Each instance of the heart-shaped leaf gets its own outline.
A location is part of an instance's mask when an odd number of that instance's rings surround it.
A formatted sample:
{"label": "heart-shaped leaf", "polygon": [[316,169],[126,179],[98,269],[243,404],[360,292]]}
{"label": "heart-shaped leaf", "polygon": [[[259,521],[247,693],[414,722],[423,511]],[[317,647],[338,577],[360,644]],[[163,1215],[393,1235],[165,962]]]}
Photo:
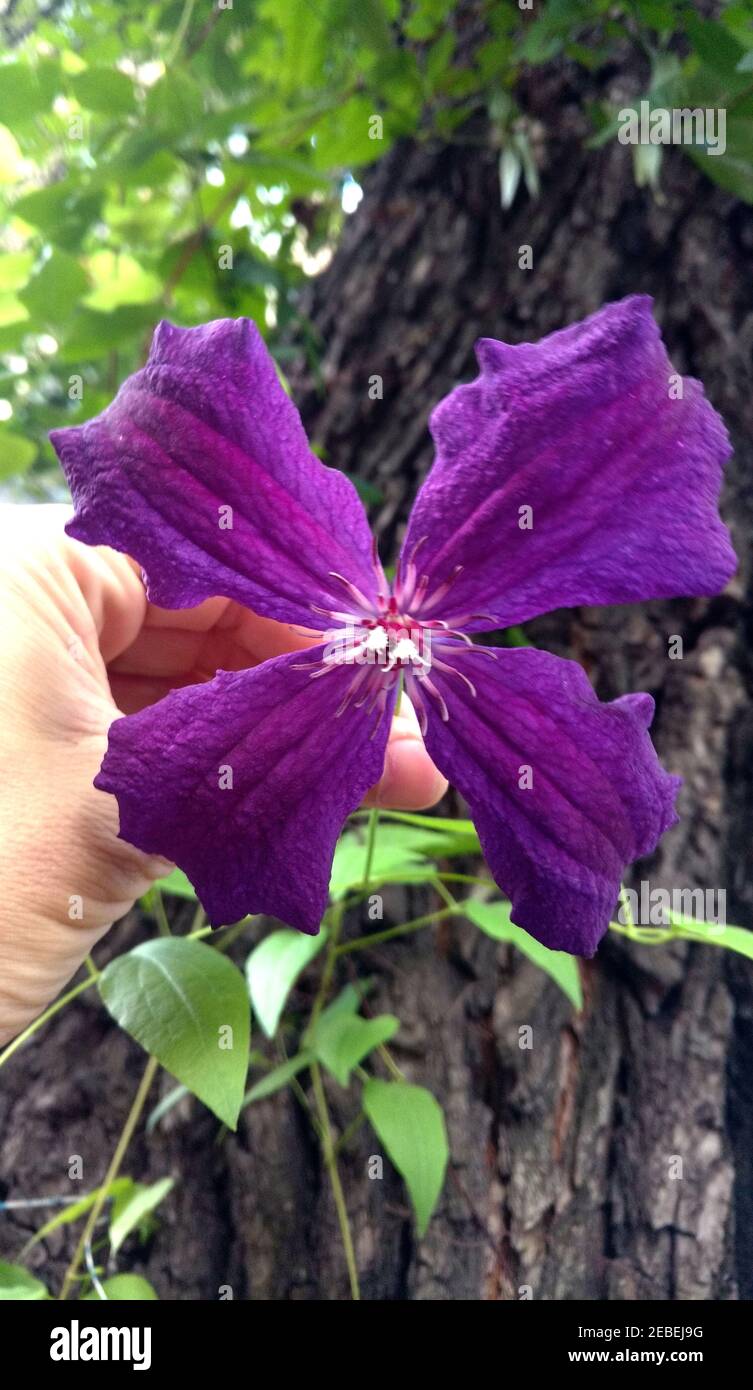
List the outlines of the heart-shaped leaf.
{"label": "heart-shaped leaf", "polygon": [[317,1057],[343,1087],[348,1085],[352,1069],[377,1047],[390,1039],[399,1029],[399,1020],[394,1016],[386,1014],[367,1020],[359,1016],[342,1011],[319,1021],[314,1034],[312,1045]]}
{"label": "heart-shaped leaf", "polygon": [[566,952],[550,950],[510,920],[511,905],[508,901],[481,902],[470,899],[462,904],[464,914],[477,926],[495,940],[512,944],[555,981],[578,1011],[583,1007],[582,987],[577,959]]}
{"label": "heart-shaped leaf", "polygon": [[363,1106],[368,1118],[394,1165],[405,1181],[416,1216],[418,1231],[421,1236],[425,1233],[442,1189],[449,1152],[443,1112],[435,1097],[425,1088],[405,1083],[371,1079],[363,1087]]}
{"label": "heart-shaped leaf", "polygon": [[244,1106],[270,1096],[285,1086],[302,1070],[311,1065],[315,1055],[308,1051],[303,1051],[272,1069],[249,1089],[244,1096]]}
{"label": "heart-shaped leaf", "polygon": [[140,1225],[146,1216],[154,1210],[170,1191],[174,1184],[173,1178],[164,1178],[148,1186],[134,1184],[133,1190],[116,1199],[113,1206],[109,1230],[110,1242],[113,1254],[117,1253],[127,1236]]}
{"label": "heart-shaped leaf", "polygon": [[255,1014],[268,1037],[272,1038],[276,1032],[280,1017],[291,988],[302,971],[323,947],[327,936],[326,929],[322,929],[316,937],[288,929],[273,932],[258,945],[247,959],[246,970],[249,990]]}
{"label": "heart-shaped leaf", "polygon": [[185,873],[180,869],[176,867],[169,875],[156,881],[154,886],[163,892],[171,895],[196,901],[196,893]]}
{"label": "heart-shaped leaf", "polygon": [[177,937],[161,937],[143,944],[110,962],[100,978],[99,987],[104,1003],[116,1021],[173,1075],[203,1101],[229,1128],[235,1128],[243,1096],[249,1053],[250,1013],[248,995],[241,973],[223,954],[200,942]]}
{"label": "heart-shaped leaf", "polygon": [[0,1261],[0,1301],[7,1300],[11,1301],[28,1300],[48,1300],[50,1296],[44,1284],[21,1266]]}

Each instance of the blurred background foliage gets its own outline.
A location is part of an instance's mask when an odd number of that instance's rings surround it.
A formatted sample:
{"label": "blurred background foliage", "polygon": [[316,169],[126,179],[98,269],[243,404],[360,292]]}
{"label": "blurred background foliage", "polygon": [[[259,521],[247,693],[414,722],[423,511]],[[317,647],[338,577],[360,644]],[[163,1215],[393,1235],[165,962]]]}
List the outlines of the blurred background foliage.
{"label": "blurred background foliage", "polygon": [[[630,105],[647,96],[652,105],[726,107],[728,148],[723,156],[685,149],[713,180],[753,203],[753,11],[749,0],[711,9],[673,0],[481,0],[475,11],[456,13],[452,0],[213,0],[0,0],[0,489],[5,497],[65,497],[65,488],[46,437],[49,428],[90,418],[108,403],[121,381],[144,360],[153,326],[163,316],[187,325],[222,316],[249,315],[264,328],[283,368],[291,340],[316,363],[316,336],[297,306],[299,285],[330,260],[344,219],[361,200],[360,172],[400,138],[463,140],[471,117],[483,113],[483,137],[498,149],[501,204],[542,195],[536,147],[542,133],[517,101],[521,72],[561,57],[589,72],[609,66],[628,44],[640,53],[645,88],[624,96]],[[635,180],[661,197],[661,149],[634,147]],[[617,106],[591,102],[592,146],[617,137]]]}

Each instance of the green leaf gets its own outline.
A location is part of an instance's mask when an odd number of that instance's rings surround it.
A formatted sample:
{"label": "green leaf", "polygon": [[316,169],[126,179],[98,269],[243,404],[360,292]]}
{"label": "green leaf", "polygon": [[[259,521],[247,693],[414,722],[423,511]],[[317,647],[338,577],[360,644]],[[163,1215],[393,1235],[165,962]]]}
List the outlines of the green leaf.
{"label": "green leaf", "polygon": [[148,1186],[136,1183],[130,1192],[126,1192],[115,1199],[110,1219],[109,1230],[110,1243],[113,1254],[117,1253],[126,1238],[166,1197],[174,1185],[173,1178],[164,1178]]}
{"label": "green leaf", "polygon": [[351,1070],[378,1046],[387,1042],[399,1029],[399,1020],[394,1016],[386,1014],[367,1020],[358,1015],[341,1012],[319,1020],[310,1043],[317,1057],[343,1087],[348,1086]]}
{"label": "green leaf", "polygon": [[663,147],[659,145],[639,145],[632,146],[633,169],[636,186],[640,188],[644,187],[657,188],[659,184],[663,158]]}
{"label": "green leaf", "polygon": [[521,647],[530,647],[533,645],[527,635],[523,627],[517,625],[502,630],[500,634],[501,640],[501,645],[514,648]]}
{"label": "green leaf", "polygon": [[450,17],[456,0],[415,0],[410,8],[410,12],[405,19],[405,32],[411,39],[424,40],[431,38],[436,32]]}
{"label": "green leaf", "polygon": [[540,190],[540,184],[538,168],[528,136],[523,132],[519,132],[515,139],[516,148],[522,162],[525,185],[530,197],[536,199]]}
{"label": "green leaf", "polygon": [[194,79],[179,69],[168,72],[148,90],[146,102],[146,129],[170,135],[190,136],[192,129],[202,116],[204,103],[201,88]]}
{"label": "green leaf", "polygon": [[[243,1096],[248,1057],[250,1024],[249,1002],[242,975],[230,960],[205,944],[183,938],[165,937],[149,941],[110,962],[100,978],[99,989],[104,1003],[117,1022],[231,1129],[235,1128]],[[230,1027],[232,1046],[223,1046]]]}
{"label": "green leaf", "polygon": [[23,288],[29,280],[34,260],[33,253],[28,251],[18,251],[0,255],[0,292],[14,291]]}
{"label": "green leaf", "polygon": [[510,920],[511,903],[500,901],[488,903],[468,899],[461,904],[464,913],[472,922],[493,939],[513,944],[536,965],[547,973],[557,984],[578,1011],[583,1007],[582,989],[577,959],[564,952],[550,950]]}
{"label": "green leaf", "polygon": [[273,932],[257,946],[247,959],[246,972],[250,995],[255,1014],[268,1037],[273,1037],[290,990],[300,974],[322,948],[327,938],[327,931],[323,927],[317,936],[309,936],[294,930],[281,930]]}
{"label": "green leaf", "polygon": [[85,272],[74,257],[56,248],[18,296],[35,320],[35,327],[49,327],[54,329],[57,325],[70,319],[78,302],[89,288],[89,281]]}
{"label": "green leaf", "polygon": [[36,457],[37,453],[37,446],[31,441],[11,431],[0,429],[0,481],[24,472],[28,469]]}
{"label": "green leaf", "polygon": [[[474,856],[482,853],[477,833],[471,822],[450,822],[451,829],[445,830],[436,829],[412,830],[409,837],[403,833],[403,843],[412,845],[432,861],[444,858],[463,856]],[[462,830],[462,826],[469,826],[468,830]]]}
{"label": "green leaf", "polygon": [[186,1095],[190,1094],[188,1087],[181,1085],[177,1085],[166,1094],[149,1113],[145,1127],[147,1133],[151,1133],[163,1117],[171,1111]]}
{"label": "green leaf", "polygon": [[753,120],[748,116],[736,116],[730,113],[726,127],[726,147],[724,153],[712,155],[704,148],[686,145],[685,151],[704,174],[725,189],[747,203],[753,203]]}
{"label": "green leaf", "polygon": [[[397,817],[385,820],[378,826],[369,877],[369,884],[426,881],[437,875],[435,865],[426,861],[454,855],[472,855],[479,852],[478,838],[470,821],[436,820],[437,829],[428,826],[431,818],[400,817],[409,824],[396,823]],[[357,830],[348,830],[341,836],[336,848],[330,883],[330,894],[335,900],[362,886],[366,868],[367,838],[366,827],[362,822]]]}
{"label": "green leaf", "polygon": [[0,125],[0,184],[7,183],[12,183],[19,179],[23,171],[24,163],[22,153],[12,132],[5,125]]}
{"label": "green leaf", "polygon": [[[158,1296],[150,1283],[140,1275],[132,1274],[119,1274],[105,1280],[102,1286],[109,1301],[158,1301]],[[85,1301],[99,1301],[99,1295],[95,1289],[85,1296]]]}
{"label": "green leaf", "polygon": [[[0,327],[4,327],[22,322],[28,323],[29,315],[27,310],[19,298],[13,294],[0,292]],[[29,331],[25,327],[24,332]]]}
{"label": "green leaf", "polygon": [[520,156],[516,150],[510,146],[506,146],[500,155],[499,166],[500,198],[503,210],[508,210],[513,204],[523,170],[523,166]]}
{"label": "green leaf", "polygon": [[405,1083],[371,1079],[363,1087],[363,1106],[369,1120],[394,1165],[405,1181],[416,1216],[419,1235],[424,1236],[442,1189],[449,1152],[443,1112],[435,1097],[425,1088]]}
{"label": "green leaf", "polygon": [[450,836],[468,840],[474,841],[477,847],[476,852],[480,852],[480,848],[477,833],[473,822],[469,819],[441,817],[416,813],[392,811],[380,811],[380,819],[393,821],[421,828],[434,833],[445,833]]}
{"label": "green leaf", "polygon": [[753,959],[753,932],[734,925],[723,925],[699,920],[676,913],[670,912],[668,914],[673,930],[684,939],[722,947]]}
{"label": "green leaf", "polygon": [[304,1050],[272,1069],[246,1092],[243,1102],[243,1106],[253,1103],[273,1094],[285,1086],[301,1071],[310,1066],[314,1058],[314,1053],[308,1050]]}
{"label": "green leaf", "polygon": [[133,83],[127,75],[112,67],[106,68],[90,67],[69,78],[69,85],[76,99],[86,110],[102,113],[113,117],[127,115],[135,109],[135,97]]}
{"label": "green leaf", "polygon": [[164,893],[195,901],[197,896],[195,891],[185,873],[176,867],[169,875],[156,881],[154,886]]}
{"label": "green leaf", "polygon": [[[373,976],[350,983],[343,988],[335,998],[323,1011],[320,1017],[320,1022],[347,1014],[351,1015],[355,1014],[372,987],[374,982]],[[307,1029],[303,1039],[307,1037],[309,1030]]]}
{"label": "green leaf", "polygon": [[[404,812],[380,811],[380,826],[377,831],[377,844],[381,836],[383,844],[391,821],[397,825],[406,825],[421,830],[423,834],[388,841],[404,848],[408,845],[433,859],[462,855],[471,857],[482,853],[479,838],[473,823],[470,819],[448,818]],[[361,824],[368,813],[356,812],[354,817]]]}
{"label": "green leaf", "polygon": [[162,288],[160,280],[145,269],[129,254],[103,250],[94,253],[88,260],[87,265],[95,288],[86,297],[86,305],[91,309],[104,312],[123,306],[149,303],[159,298]]}
{"label": "green leaf", "polygon": [[[99,1197],[101,1189],[97,1188],[77,1201],[67,1204],[44,1224],[30,1239],[23,1249],[28,1250],[60,1227],[73,1223],[88,1212]],[[128,1177],[122,1177],[115,1180],[108,1187],[108,1197],[115,1197],[132,1189],[134,1185],[132,1179]]]}
{"label": "green leaf", "polygon": [[689,14],[685,19],[684,28],[699,56],[708,67],[725,77],[734,71],[745,51],[723,24],[713,21],[707,21],[697,16]]}
{"label": "green leaf", "polygon": [[314,1030],[310,1024],[302,1034],[302,1045],[309,1049],[312,1045],[314,1032],[343,1017],[351,1017],[355,1015],[373,986],[375,977],[371,976],[347,984],[322,1012]]}
{"label": "green leaf", "polygon": [[667,4],[666,0],[632,0],[638,16],[643,23],[660,33],[671,32],[675,26],[676,16],[673,10],[672,4]]}
{"label": "green leaf", "polygon": [[451,66],[456,43],[456,36],[448,27],[432,46],[427,55],[426,62],[426,76],[432,87],[441,89],[442,81]]}
{"label": "green leaf", "polygon": [[[344,831],[337,844],[333,861],[329,890],[332,899],[337,900],[363,884],[366,869],[367,847],[366,831],[363,827],[360,832]],[[399,844],[394,838],[390,841],[378,829],[370,868],[369,881],[374,885],[382,881],[398,882],[402,875],[419,873],[426,868],[425,860],[420,852],[414,847]]]}
{"label": "green leaf", "polygon": [[0,123],[17,125],[49,109],[56,94],[58,84],[50,64],[36,70],[24,61],[3,64],[0,68]]}
{"label": "green leaf", "polygon": [[44,1284],[21,1266],[0,1261],[0,1300],[32,1300],[36,1301],[49,1299],[50,1296]]}
{"label": "green leaf", "polygon": [[343,468],[343,472],[353,484],[361,500],[367,508],[380,506],[385,499],[382,490],[369,481],[360,478]]}
{"label": "green leaf", "polygon": [[391,140],[386,120],[383,125],[382,138],[372,138],[379,128],[370,124],[371,118],[381,113],[374,106],[373,100],[357,94],[342,102],[338,102],[312,126],[315,137],[314,165],[321,170],[340,168],[356,168],[381,157],[389,148]]}
{"label": "green leaf", "polygon": [[64,363],[69,362],[78,365],[83,361],[96,360],[113,351],[125,351],[142,343],[148,335],[158,316],[157,305],[127,305],[108,313],[99,312],[81,307],[75,317],[71,328],[58,355],[58,360]]}
{"label": "green leaf", "polygon": [[71,177],[32,192],[17,200],[11,209],[12,215],[43,231],[54,244],[68,250],[76,250],[88,228],[100,213],[102,198],[101,192],[87,190],[75,179]]}
{"label": "green leaf", "polygon": [[[712,180],[745,201],[753,202],[753,100],[748,74],[738,70],[744,50],[732,40],[727,47],[717,42],[719,26],[700,23],[697,32],[705,60],[692,57],[680,68],[670,68],[661,88],[661,101],[656,101],[654,89],[651,94],[654,104],[677,109],[726,112],[724,152],[720,141],[721,131],[718,117],[714,119],[713,134],[716,139],[715,153],[708,153],[714,147],[713,139],[708,147],[689,143],[682,146],[683,151]],[[713,132],[710,127],[705,133],[710,138]]]}

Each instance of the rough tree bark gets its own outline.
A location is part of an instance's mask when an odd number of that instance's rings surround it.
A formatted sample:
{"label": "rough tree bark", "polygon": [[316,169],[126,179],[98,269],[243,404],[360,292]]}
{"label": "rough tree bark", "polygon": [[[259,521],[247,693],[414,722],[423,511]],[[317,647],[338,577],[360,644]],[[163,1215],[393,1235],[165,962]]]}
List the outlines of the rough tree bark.
{"label": "rough tree bark", "polygon": [[[481,128],[453,146],[401,145],[370,171],[364,205],[349,222],[331,269],[314,284],[306,308],[323,344],[320,383],[301,364],[292,381],[312,436],[334,462],[379,487],[384,497],[376,521],[388,554],[431,455],[426,423],[433,402],[474,371],[471,346],[477,337],[535,338],[633,290],[651,292],[677,369],[699,376],[730,426],[738,451],[728,477],[724,503],[742,562],[739,576],[721,599],[561,613],[532,625],[534,640],[583,661],[603,698],[642,688],[658,699],[654,736],[665,764],[685,776],[680,823],[635,875],[658,887],[727,888],[729,920],[752,927],[751,834],[753,719],[749,662],[753,411],[748,372],[753,341],[753,289],[745,272],[753,239],[753,214],[706,181],[678,152],[666,152],[661,201],[633,186],[629,151],[615,143],[595,154],[581,150],[582,118],[569,70],[558,67],[529,83],[525,106],[546,125],[542,197],[534,203],[521,193],[510,214],[500,212],[495,159]],[[453,1163],[438,1214],[419,1247],[398,1181],[368,1182],[365,1161],[378,1145],[363,1129],[343,1161],[365,1296],[378,1299],[516,1299],[523,1285],[543,1299],[724,1299],[753,1297],[753,969],[748,962],[702,947],[638,948],[610,939],[584,970],[586,1008],[577,1018],[540,971],[468,927],[453,926],[375,950],[364,961],[379,981],[373,1005],[394,1010],[404,1023],[393,1050],[407,1076],[434,1089],[448,1115]],[[165,1298],[216,1298],[219,1284],[232,1283],[236,1297],[272,1299],[348,1297],[332,1200],[298,1104],[285,1094],[246,1111],[238,1136],[213,1145],[214,1125],[195,1102],[183,1102],[148,1140],[137,1139],[126,1166],[137,1176],[177,1175],[178,1184],[152,1246],[131,1256]],[[88,1183],[100,1179],[144,1059],[86,995],[9,1065],[3,1079],[0,1169],[12,1196],[67,1190],[62,1154],[84,1154]],[[38,1255],[48,1277],[59,1277],[70,1239],[60,1233]],[[23,1215],[0,1229],[0,1252],[11,1257],[33,1222]],[[422,909],[425,897],[387,894],[388,915]],[[683,635],[685,659],[668,661],[667,638]],[[369,400],[368,377],[377,372],[384,380],[384,400]],[[132,921],[118,928],[113,951],[143,929]],[[534,1026],[534,1049],[518,1048],[520,1024]],[[518,247],[533,247],[534,269],[518,269]],[[683,1179],[670,1178],[670,1157],[683,1158]],[[333,1088],[338,1123],[350,1118]]]}

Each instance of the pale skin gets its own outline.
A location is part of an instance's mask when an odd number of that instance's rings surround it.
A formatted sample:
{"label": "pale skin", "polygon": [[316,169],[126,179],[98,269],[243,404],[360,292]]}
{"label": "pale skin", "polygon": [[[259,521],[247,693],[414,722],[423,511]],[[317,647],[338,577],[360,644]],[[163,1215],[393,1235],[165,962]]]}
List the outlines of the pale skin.
{"label": "pale skin", "polygon": [[[289,627],[255,615],[224,598],[212,599],[190,610],[164,610],[148,603],[136,563],[112,549],[88,547],[66,537],[63,529],[71,511],[66,506],[0,506],[0,608],[3,624],[3,659],[0,666],[0,1044],[7,1042],[38,1016],[68,982],[100,938],[172,864],[144,854],[119,839],[116,798],[93,788],[113,719],[156,702],[175,687],[209,679],[217,669],[245,669],[280,653],[309,645],[310,639]],[[382,779],[367,797],[367,804],[417,811],[437,802],[447,785],[427,756],[410,710],[404,706],[393,722]],[[70,915],[75,898],[82,900],[83,918]]]}

